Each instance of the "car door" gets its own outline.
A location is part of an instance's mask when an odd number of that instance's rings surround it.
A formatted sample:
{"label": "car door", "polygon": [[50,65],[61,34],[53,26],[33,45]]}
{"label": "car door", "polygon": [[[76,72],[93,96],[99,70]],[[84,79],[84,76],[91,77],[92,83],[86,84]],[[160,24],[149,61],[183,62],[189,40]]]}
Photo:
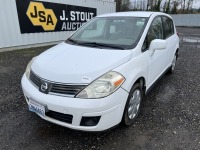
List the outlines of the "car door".
{"label": "car door", "polygon": [[171,65],[176,49],[176,44],[178,43],[178,39],[176,34],[175,33],[174,25],[172,19],[166,16],[162,16],[162,18],[164,26],[164,38],[168,44],[167,43],[166,50],[166,54],[165,58],[166,58],[165,60],[168,67]]}
{"label": "car door", "polygon": [[149,59],[150,61],[149,66],[148,81],[148,85],[151,86],[159,77],[164,71],[167,65],[165,59],[166,59],[165,57],[166,53],[166,49],[160,50],[149,50],[149,48],[152,40],[153,41],[155,39],[163,39],[163,25],[161,16],[157,16],[152,22],[151,24],[145,40],[143,45],[143,49],[145,49],[148,54]]}

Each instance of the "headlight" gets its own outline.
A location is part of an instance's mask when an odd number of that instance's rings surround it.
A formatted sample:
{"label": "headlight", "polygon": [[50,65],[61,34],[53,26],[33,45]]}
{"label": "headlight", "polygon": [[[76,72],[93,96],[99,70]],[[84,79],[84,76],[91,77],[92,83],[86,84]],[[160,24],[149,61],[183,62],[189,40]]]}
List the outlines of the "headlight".
{"label": "headlight", "polygon": [[28,79],[29,79],[31,67],[32,64],[36,58],[37,57],[33,57],[32,59],[28,64],[26,68],[26,69],[25,73]]}
{"label": "headlight", "polygon": [[125,78],[120,74],[116,72],[112,71],[110,71],[99,78],[97,79],[89,85],[78,94],[75,96],[78,98],[86,98],[90,99],[95,98],[100,98],[105,97],[109,95],[119,88],[125,80]]}

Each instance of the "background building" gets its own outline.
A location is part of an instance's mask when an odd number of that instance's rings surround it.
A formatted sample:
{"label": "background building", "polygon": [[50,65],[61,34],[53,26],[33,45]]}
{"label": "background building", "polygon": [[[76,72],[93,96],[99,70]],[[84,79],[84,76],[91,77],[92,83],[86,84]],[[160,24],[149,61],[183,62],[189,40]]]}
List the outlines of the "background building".
{"label": "background building", "polygon": [[29,0],[2,0],[0,7],[0,21],[1,19],[0,28],[0,52],[2,51],[16,49],[24,47],[30,47],[43,45],[47,45],[60,42],[66,39],[78,28],[83,24],[93,17],[101,14],[115,12],[116,10],[116,3],[112,0],[57,0],[53,2],[50,0],[39,0],[35,1]]}

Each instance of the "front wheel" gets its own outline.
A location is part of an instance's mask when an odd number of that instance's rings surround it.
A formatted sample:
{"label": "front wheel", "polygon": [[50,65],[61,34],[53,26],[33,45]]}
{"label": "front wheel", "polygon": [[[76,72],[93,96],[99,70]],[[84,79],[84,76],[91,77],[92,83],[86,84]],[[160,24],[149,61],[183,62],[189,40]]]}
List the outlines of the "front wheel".
{"label": "front wheel", "polygon": [[126,126],[130,126],[134,122],[138,115],[139,114],[141,102],[143,98],[143,94],[142,89],[139,83],[136,83],[132,88],[129,94],[126,105],[125,107],[122,121]]}

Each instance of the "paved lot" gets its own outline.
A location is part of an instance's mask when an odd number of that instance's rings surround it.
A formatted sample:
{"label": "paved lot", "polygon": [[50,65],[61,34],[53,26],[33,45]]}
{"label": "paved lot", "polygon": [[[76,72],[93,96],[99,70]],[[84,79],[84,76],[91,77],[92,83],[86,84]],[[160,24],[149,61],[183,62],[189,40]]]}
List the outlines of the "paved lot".
{"label": "paved lot", "polygon": [[200,39],[200,28],[194,27],[196,28],[192,28],[186,27],[188,28],[184,27],[178,27],[177,30],[180,34],[182,36],[186,37],[190,36],[195,37],[199,37]]}
{"label": "paved lot", "polygon": [[[82,149],[115,149],[119,150],[128,149],[147,149],[151,150],[160,149],[164,150],[175,149],[200,149],[200,76],[200,44],[194,43],[182,43],[179,57],[175,74],[171,75],[165,75],[147,96],[144,101],[141,113],[134,125],[128,128],[120,126],[110,131],[102,133],[90,133],[75,131],[44,121],[34,114],[29,112],[22,93],[20,82],[23,73],[27,64],[32,57],[39,54],[48,47],[37,48],[0,53],[0,137],[0,149],[28,149]],[[178,29],[183,35],[185,30]]]}

